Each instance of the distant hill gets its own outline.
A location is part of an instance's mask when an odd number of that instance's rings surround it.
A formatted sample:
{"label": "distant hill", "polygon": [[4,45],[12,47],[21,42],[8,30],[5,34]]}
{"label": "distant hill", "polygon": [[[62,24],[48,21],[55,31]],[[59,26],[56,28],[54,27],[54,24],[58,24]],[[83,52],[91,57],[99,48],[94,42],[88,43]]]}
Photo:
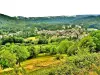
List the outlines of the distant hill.
{"label": "distant hill", "polygon": [[33,26],[41,28],[43,28],[41,27],[46,28],[45,26],[50,27],[50,25],[61,25],[65,24],[66,25],[71,25],[69,24],[74,25],[82,25],[83,27],[90,28],[95,28],[100,29],[100,15],[83,15],[69,16],[55,16],[41,17],[28,17],[28,18],[20,16],[15,17],[11,17],[3,14],[0,14],[0,29],[4,29],[2,30],[7,31],[11,30],[16,31],[23,30],[29,27],[35,27]]}

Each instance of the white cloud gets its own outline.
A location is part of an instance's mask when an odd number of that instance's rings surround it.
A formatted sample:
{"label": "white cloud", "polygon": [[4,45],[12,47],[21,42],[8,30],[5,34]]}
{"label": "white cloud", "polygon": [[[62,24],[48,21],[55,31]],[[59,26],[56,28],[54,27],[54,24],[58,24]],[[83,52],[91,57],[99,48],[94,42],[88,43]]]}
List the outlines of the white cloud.
{"label": "white cloud", "polygon": [[28,17],[43,16],[54,16],[65,15],[69,15],[84,14],[100,14],[100,3],[99,5],[100,1],[98,0],[0,0],[0,13],[6,14],[12,16],[24,16]]}

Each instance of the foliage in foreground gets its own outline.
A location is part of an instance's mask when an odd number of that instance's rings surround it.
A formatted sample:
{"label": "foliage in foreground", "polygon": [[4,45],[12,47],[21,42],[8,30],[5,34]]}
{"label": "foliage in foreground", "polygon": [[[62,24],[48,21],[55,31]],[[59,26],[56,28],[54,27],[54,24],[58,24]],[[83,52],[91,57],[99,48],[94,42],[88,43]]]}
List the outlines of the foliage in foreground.
{"label": "foliage in foreground", "polygon": [[98,53],[94,53],[92,54],[85,55],[79,56],[78,55],[76,56],[68,57],[66,62],[65,62],[62,64],[48,68],[43,69],[35,71],[29,73],[29,75],[34,75],[32,74],[37,75],[90,75],[91,72],[96,73],[96,75],[100,75],[100,67],[99,69],[100,65],[100,54]]}

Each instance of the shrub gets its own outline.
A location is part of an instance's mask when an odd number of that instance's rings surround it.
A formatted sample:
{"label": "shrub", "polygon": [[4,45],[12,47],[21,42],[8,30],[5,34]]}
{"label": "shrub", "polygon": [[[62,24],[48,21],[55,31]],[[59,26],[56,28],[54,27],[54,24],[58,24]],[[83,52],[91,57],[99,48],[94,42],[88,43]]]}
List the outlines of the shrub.
{"label": "shrub", "polygon": [[68,48],[67,53],[69,56],[74,55],[78,54],[77,53],[78,47],[77,48],[77,43],[74,44]]}
{"label": "shrub", "polygon": [[57,54],[57,50],[55,46],[52,46],[50,50],[50,55],[54,55]]}
{"label": "shrub", "polygon": [[38,54],[38,50],[37,52],[34,46],[30,46],[29,45],[28,50],[30,54],[29,58],[32,58],[37,56]]}
{"label": "shrub", "polygon": [[48,44],[48,40],[43,38],[40,38],[38,42],[38,44]]}
{"label": "shrub", "polygon": [[62,41],[61,41],[57,49],[59,53],[63,54],[61,53],[67,53],[68,48],[72,45],[73,45],[73,42],[72,41],[64,40]]}
{"label": "shrub", "polygon": [[64,56],[60,54],[56,54],[55,57],[57,60],[63,59],[64,57]]}
{"label": "shrub", "polygon": [[[72,75],[85,74],[89,74],[89,70],[92,70],[90,69],[92,64],[95,64],[95,66],[100,66],[100,59],[99,61],[100,57],[100,54],[96,53],[91,54],[79,56],[77,55],[78,56],[74,56],[68,57],[66,62],[62,64],[58,65],[55,67],[53,72],[49,72],[52,73],[55,75]],[[96,67],[95,71],[93,67],[93,71],[94,71],[98,74],[100,74],[98,69]],[[60,59],[60,57],[58,54],[57,59]]]}

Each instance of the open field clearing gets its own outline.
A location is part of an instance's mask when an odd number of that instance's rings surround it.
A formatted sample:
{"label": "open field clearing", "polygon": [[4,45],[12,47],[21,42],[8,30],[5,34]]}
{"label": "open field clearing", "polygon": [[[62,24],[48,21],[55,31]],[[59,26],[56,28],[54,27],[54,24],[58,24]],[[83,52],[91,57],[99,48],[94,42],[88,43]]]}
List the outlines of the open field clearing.
{"label": "open field clearing", "polygon": [[[50,66],[55,66],[60,64],[64,61],[62,60],[56,60],[54,56],[41,56],[43,57],[39,57],[27,60],[23,62],[21,62],[21,65],[28,73],[31,72],[35,71],[40,69],[47,68]],[[8,73],[14,69],[12,68],[6,68],[8,69],[0,70],[0,75],[5,72],[6,73],[10,74]]]}

